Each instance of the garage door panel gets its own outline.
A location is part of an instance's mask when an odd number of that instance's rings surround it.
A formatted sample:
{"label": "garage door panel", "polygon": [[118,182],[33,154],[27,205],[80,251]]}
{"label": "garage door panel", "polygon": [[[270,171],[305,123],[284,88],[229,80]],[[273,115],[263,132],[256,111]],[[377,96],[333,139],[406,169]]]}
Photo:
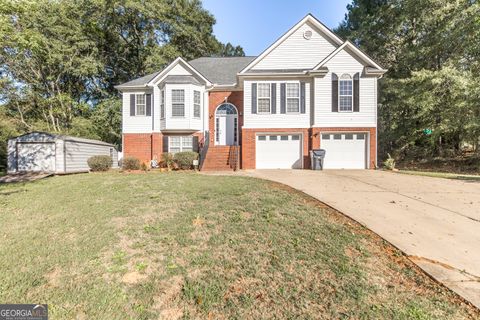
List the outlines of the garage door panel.
{"label": "garage door panel", "polygon": [[300,135],[288,135],[284,134],[270,135],[257,135],[256,148],[256,169],[293,169],[302,168],[302,140]]}
{"label": "garage door panel", "polygon": [[327,134],[322,134],[321,148],[326,150],[324,162],[324,169],[366,169],[366,155],[367,157],[366,149],[366,134],[362,133],[329,133]]}
{"label": "garage door panel", "polygon": [[55,169],[55,143],[18,143],[17,148],[18,152],[17,157],[18,171],[36,171],[53,172]]}

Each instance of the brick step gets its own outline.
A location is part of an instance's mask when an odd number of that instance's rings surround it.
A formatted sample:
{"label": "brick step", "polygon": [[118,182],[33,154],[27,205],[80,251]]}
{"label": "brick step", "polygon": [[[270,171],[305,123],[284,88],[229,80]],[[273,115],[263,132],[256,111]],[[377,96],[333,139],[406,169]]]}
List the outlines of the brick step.
{"label": "brick step", "polygon": [[228,167],[218,167],[212,168],[204,167],[203,166],[202,171],[235,171],[232,168]]}

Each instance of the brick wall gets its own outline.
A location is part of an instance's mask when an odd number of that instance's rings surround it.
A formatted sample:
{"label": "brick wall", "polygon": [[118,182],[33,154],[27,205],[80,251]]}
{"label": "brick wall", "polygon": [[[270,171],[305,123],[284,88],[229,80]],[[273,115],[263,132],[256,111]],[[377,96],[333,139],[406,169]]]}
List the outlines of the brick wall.
{"label": "brick wall", "polygon": [[123,134],[123,148],[124,156],[132,156],[138,158],[142,162],[149,164],[151,159],[155,156],[160,159],[162,151],[163,139],[163,135],[160,133],[136,134],[131,133],[127,134]]}
{"label": "brick wall", "polygon": [[[164,135],[160,133],[153,133],[151,134],[123,134],[123,148],[124,156],[132,156],[138,158],[142,162],[149,164],[152,159],[156,157],[159,162],[161,160],[161,156],[163,152],[163,139]],[[197,136],[200,142],[203,138],[203,132],[197,132],[191,135]],[[184,136],[189,134],[179,134],[170,134],[173,135],[180,135]]]}
{"label": "brick wall", "polygon": [[301,128],[287,129],[277,128],[273,129],[269,128],[260,128],[258,129],[242,129],[243,142],[242,143],[241,153],[242,164],[241,169],[255,169],[256,165],[255,161],[256,136],[257,134],[266,133],[302,133],[303,135],[303,158],[304,170],[310,167],[309,151],[310,149],[310,129],[306,128]]}
{"label": "brick wall", "polygon": [[376,149],[377,145],[376,128],[374,127],[363,127],[359,128],[345,127],[336,128],[338,127],[325,127],[321,128],[312,128],[312,136],[311,145],[313,149],[321,148],[320,138],[321,136],[321,132],[368,132],[370,137],[369,142],[369,165],[368,165],[370,169],[375,169],[376,165]]}

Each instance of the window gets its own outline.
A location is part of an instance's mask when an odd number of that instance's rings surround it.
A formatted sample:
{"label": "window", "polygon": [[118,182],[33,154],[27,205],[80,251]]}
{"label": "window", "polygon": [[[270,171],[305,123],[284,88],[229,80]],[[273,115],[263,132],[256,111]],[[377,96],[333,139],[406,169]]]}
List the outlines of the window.
{"label": "window", "polygon": [[185,93],[183,89],[179,90],[175,90],[170,91],[172,92],[172,117],[184,117],[185,115]]}
{"label": "window", "polygon": [[300,136],[298,135],[292,135],[292,141],[296,141],[300,140]]}
{"label": "window", "polygon": [[339,83],[339,111],[353,111],[353,82],[351,76],[347,74],[345,74],[341,76]]}
{"label": "window", "polygon": [[289,140],[288,139],[288,136],[286,135],[282,135],[281,137],[280,135],[280,140],[285,141]]}
{"label": "window", "polygon": [[180,151],[193,151],[193,136],[183,136],[182,138],[181,136],[182,144],[182,150]]}
{"label": "window", "polygon": [[215,132],[216,136],[216,141],[219,142],[219,131],[220,133],[219,127],[220,123],[219,125],[219,119],[217,116],[216,121],[216,128]]}
{"label": "window", "polygon": [[357,140],[365,140],[365,134],[357,134]]}
{"label": "window", "polygon": [[260,113],[270,113],[270,96],[271,98],[270,91],[270,87],[271,89],[270,83],[258,83],[257,86],[257,112]]}
{"label": "window", "polygon": [[266,141],[266,136],[258,136],[258,140],[261,141]]}
{"label": "window", "polygon": [[345,140],[353,140],[353,134],[345,134]]}
{"label": "window", "polygon": [[298,113],[299,111],[299,103],[300,99],[299,94],[300,94],[299,85],[298,83],[287,83],[286,86],[286,109],[287,113]]}
{"label": "window", "polygon": [[169,136],[169,152],[172,153],[187,151],[193,151],[193,136]]}
{"label": "window", "polygon": [[165,92],[166,91],[162,90],[160,96],[160,113],[161,119],[164,119],[165,117]]}
{"label": "window", "polygon": [[342,136],[341,134],[334,134],[333,137],[334,135],[334,140],[341,140]]}
{"label": "window", "polygon": [[201,100],[200,95],[200,91],[198,91],[194,90],[194,111],[193,111],[195,119],[196,118],[200,118],[200,106]]}
{"label": "window", "polygon": [[269,140],[274,141],[278,140],[277,139],[277,136],[271,136],[270,135]]}
{"label": "window", "polygon": [[322,139],[325,140],[330,140],[330,134],[322,134]]}
{"label": "window", "polygon": [[146,113],[145,94],[137,94],[135,95],[136,101],[135,105],[136,107],[136,111],[135,115],[140,116],[145,116],[146,114]]}

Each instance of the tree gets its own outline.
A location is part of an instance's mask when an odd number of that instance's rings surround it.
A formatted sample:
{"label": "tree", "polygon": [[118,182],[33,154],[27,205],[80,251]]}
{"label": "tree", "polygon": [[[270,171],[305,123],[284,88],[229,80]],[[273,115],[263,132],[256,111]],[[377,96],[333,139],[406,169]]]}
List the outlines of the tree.
{"label": "tree", "polygon": [[[159,70],[179,56],[189,59],[214,55],[243,55],[242,47],[219,43],[213,34],[214,17],[203,8],[200,0],[49,0],[27,1],[0,0],[0,110],[4,121],[2,125],[13,128],[4,132],[21,133],[26,131],[41,130],[103,139],[118,145],[120,141],[119,103],[114,99],[119,95],[114,86],[140,76]],[[5,158],[0,155],[0,162],[5,162]]]}
{"label": "tree", "polygon": [[355,0],[348,7],[348,12],[344,20],[337,30],[341,35],[353,41],[389,70],[380,82],[379,131],[379,150],[382,157],[388,152],[401,157],[424,157],[443,156],[449,153],[459,153],[461,144],[467,142],[477,145],[480,137],[478,129],[479,123],[479,102],[471,97],[478,97],[478,80],[474,75],[479,72],[480,50],[480,7],[477,1],[467,0],[450,1],[446,0]]}

